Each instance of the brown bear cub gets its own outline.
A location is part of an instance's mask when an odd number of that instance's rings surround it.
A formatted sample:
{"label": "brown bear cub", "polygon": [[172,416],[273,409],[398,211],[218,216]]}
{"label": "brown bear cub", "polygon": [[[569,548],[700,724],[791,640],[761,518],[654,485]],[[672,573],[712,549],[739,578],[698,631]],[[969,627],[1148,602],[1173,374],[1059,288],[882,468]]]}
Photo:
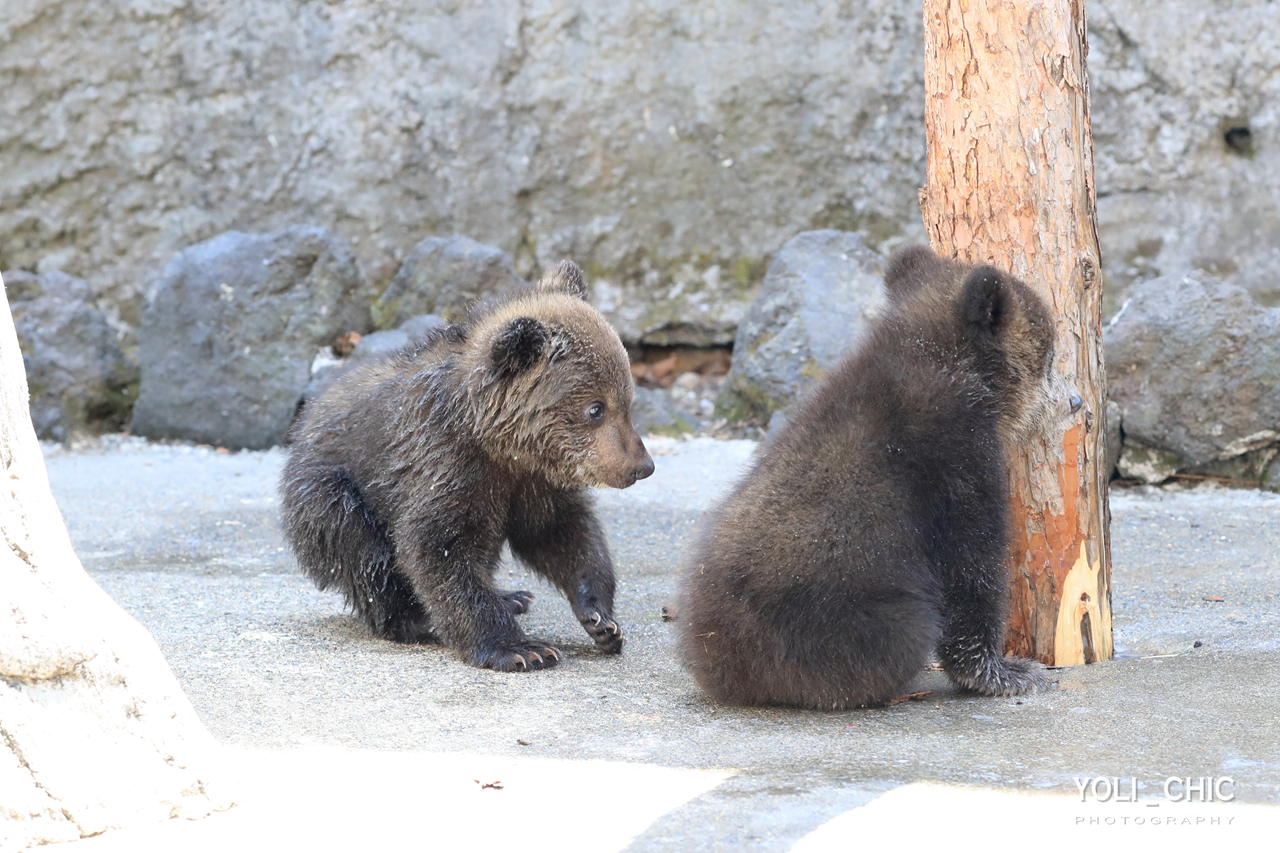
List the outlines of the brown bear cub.
{"label": "brown bear cub", "polygon": [[1003,655],[1007,600],[1008,497],[1002,448],[1022,438],[1045,418],[1075,412],[1081,403],[1053,373],[1052,319],[1039,298],[1021,282],[990,266],[971,267],[942,260],[924,247],[896,253],[884,273],[889,306],[867,336],[808,396],[727,499],[708,517],[683,570],[677,616],[683,654],[699,685],[715,699],[726,703],[836,709],[879,704],[898,696],[936,651],[949,678],[959,686],[991,696],[1036,692],[1048,683],[1041,664]]}
{"label": "brown bear cub", "polygon": [[612,614],[615,583],[609,549],[586,487],[625,488],[653,473],[654,464],[629,420],[633,389],[628,357],[616,333],[586,301],[586,286],[579,268],[565,260],[534,287],[503,300],[476,305],[460,323],[439,328],[383,360],[356,366],[305,408],[291,433],[281,484],[283,530],[302,567],[321,589],[336,588],[375,635],[403,643],[439,641],[459,651],[471,665],[507,671],[552,667],[562,655],[547,643],[527,637],[514,618],[528,609],[532,593],[497,591],[492,580],[505,542],[520,561],[561,589],[596,646],[613,655],[621,651],[624,637]]}

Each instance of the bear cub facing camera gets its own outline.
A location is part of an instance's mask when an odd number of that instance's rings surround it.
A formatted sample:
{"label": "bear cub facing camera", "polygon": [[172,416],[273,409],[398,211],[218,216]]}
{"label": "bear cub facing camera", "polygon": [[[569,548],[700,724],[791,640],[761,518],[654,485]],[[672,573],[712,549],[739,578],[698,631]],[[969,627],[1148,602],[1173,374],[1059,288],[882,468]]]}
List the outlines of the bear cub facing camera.
{"label": "bear cub facing camera", "polygon": [[630,419],[633,384],[627,355],[614,329],[586,301],[586,286],[579,268],[565,260],[534,287],[501,301],[476,305],[462,322],[433,330],[425,338],[381,360],[355,366],[306,407],[292,430],[280,486],[283,530],[302,568],[321,589],[337,588],[374,635],[405,643],[439,641],[459,651],[470,664],[510,672],[553,667],[562,654],[549,644],[526,636],[515,619],[532,602],[532,593],[497,591],[493,578],[504,542],[521,562],[562,590],[595,645],[608,653],[620,653],[624,637],[612,613],[615,582],[609,550],[586,487],[627,487],[653,473],[654,465]]}
{"label": "bear cub facing camera", "polygon": [[943,260],[925,248],[897,252],[884,271],[889,306],[864,339],[801,403],[773,442],[703,526],[683,569],[677,615],[682,652],[699,685],[715,699],[728,703],[834,709],[880,704],[901,694],[935,652],[953,683],[980,693],[1005,696],[1040,691],[1048,682],[1039,662],[1003,656],[1007,601],[1008,499],[1003,451],[1047,419],[1076,413],[1082,403],[1053,372],[1053,326],[1043,302],[1025,284],[990,266],[972,267]]}

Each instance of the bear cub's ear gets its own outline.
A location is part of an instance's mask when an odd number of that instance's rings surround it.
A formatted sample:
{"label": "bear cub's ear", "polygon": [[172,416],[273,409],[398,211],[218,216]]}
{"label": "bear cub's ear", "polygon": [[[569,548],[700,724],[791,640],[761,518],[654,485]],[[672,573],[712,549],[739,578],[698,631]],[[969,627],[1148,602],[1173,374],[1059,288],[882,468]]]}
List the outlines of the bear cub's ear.
{"label": "bear cub's ear", "polygon": [[497,337],[493,344],[491,357],[495,370],[501,375],[513,375],[523,372],[535,364],[543,354],[550,337],[549,330],[537,320],[529,317],[518,317],[510,322]]}
{"label": "bear cub's ear", "polygon": [[1012,318],[1014,294],[1003,273],[994,267],[984,265],[974,269],[965,280],[959,299],[958,307],[961,319],[970,328],[979,333],[992,338],[999,336]]}
{"label": "bear cub's ear", "polygon": [[576,264],[566,259],[561,261],[557,266],[545,272],[535,289],[540,292],[553,293],[562,293],[585,301],[588,295],[586,282],[582,272]]}
{"label": "bear cub's ear", "polygon": [[932,281],[945,277],[947,273],[947,264],[929,248],[922,246],[911,246],[896,251],[891,257],[886,265],[883,277],[884,288],[889,299],[893,302],[900,303]]}

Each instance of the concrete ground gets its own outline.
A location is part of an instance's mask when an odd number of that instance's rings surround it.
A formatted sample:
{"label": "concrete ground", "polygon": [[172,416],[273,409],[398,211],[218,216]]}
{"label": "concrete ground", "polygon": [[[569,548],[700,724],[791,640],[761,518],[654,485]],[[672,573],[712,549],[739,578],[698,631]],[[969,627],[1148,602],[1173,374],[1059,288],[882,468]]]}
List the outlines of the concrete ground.
{"label": "concrete ground", "polygon": [[[1036,848],[1158,839],[1163,850],[1258,839],[1280,827],[1280,495],[1208,487],[1118,489],[1111,494],[1116,661],[1057,671],[1058,686],[1044,694],[1018,699],[981,698],[955,691],[940,673],[923,673],[912,689],[929,696],[883,709],[834,713],[718,707],[705,699],[679,664],[661,609],[671,596],[678,557],[699,516],[750,459],[753,442],[650,439],[658,473],[631,489],[598,494],[620,578],[617,611],[628,641],[621,657],[599,655],[556,592],[510,565],[500,570],[501,585],[534,590],[538,597],[524,625],[568,654],[556,669],[536,674],[500,674],[471,668],[440,647],[405,647],[373,639],[345,613],[338,596],[317,591],[299,573],[278,532],[275,494],[280,452],[235,453],[110,438],[79,451],[44,445],[51,482],[79,555],[97,582],[151,631],[205,724],[230,749],[228,770],[241,806],[208,819],[113,833],[78,843],[89,849],[333,849],[407,843],[411,849],[484,850],[517,844],[523,849],[816,851],[884,843],[963,843],[1036,837]],[[1202,777],[1227,803],[1201,803]]]}

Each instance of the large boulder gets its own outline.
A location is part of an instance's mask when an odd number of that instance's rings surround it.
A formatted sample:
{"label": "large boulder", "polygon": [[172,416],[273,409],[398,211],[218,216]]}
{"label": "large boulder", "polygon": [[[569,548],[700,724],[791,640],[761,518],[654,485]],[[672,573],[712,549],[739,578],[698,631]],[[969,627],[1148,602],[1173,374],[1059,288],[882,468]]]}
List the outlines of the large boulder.
{"label": "large boulder", "polygon": [[738,328],[730,374],[717,402],[719,412],[733,421],[748,417],[763,419],[790,404],[806,388],[839,362],[840,358],[884,304],[883,273],[885,258],[868,248],[858,233],[830,230],[803,232],[787,242],[772,260],[759,293]]}
{"label": "large boulder", "polygon": [[434,328],[446,324],[438,315],[418,315],[401,324],[398,328],[374,332],[360,337],[352,350],[344,357],[337,352],[337,347],[323,346],[317,353],[310,366],[310,380],[303,396],[304,401],[312,399],[321,393],[351,366],[366,359],[383,357],[423,337]]}
{"label": "large boulder", "polygon": [[236,448],[265,448],[281,442],[308,385],[311,365],[318,349],[344,332],[369,330],[371,292],[346,244],[318,227],[293,227],[272,236],[230,232],[182,251],[168,267],[156,287],[139,332],[141,386],[132,426],[133,433],[156,438],[177,438]]}
{"label": "large boulder", "polygon": [[34,274],[16,269],[2,274],[25,364],[31,399],[31,417],[40,439],[64,440],[82,432],[118,431],[126,424],[137,394],[138,368],[124,356],[115,333],[97,304],[91,287],[84,280],[56,271]]}
{"label": "large boulder", "polygon": [[644,262],[636,275],[629,275],[615,270],[588,268],[592,303],[606,317],[625,343],[665,347],[708,347],[725,345],[734,341],[737,329],[758,290],[764,265],[760,260],[744,258],[730,265],[704,259],[701,263],[684,261],[663,272]]}
{"label": "large boulder", "polygon": [[636,386],[631,407],[631,416],[633,425],[638,432],[644,435],[658,435],[674,437],[690,433],[694,430],[688,419],[679,412],[673,403],[669,392],[665,389]]}
{"label": "large boulder", "polygon": [[408,255],[391,283],[373,307],[375,323],[380,329],[392,329],[419,315],[438,315],[448,322],[459,322],[471,304],[482,298],[499,295],[527,285],[526,281],[517,274],[510,257],[497,248],[479,243],[465,236],[455,235],[446,238],[430,237],[420,241]]}
{"label": "large boulder", "polygon": [[[1110,397],[1119,404],[1126,445],[1133,443],[1164,454],[1145,453],[1142,464],[1155,467],[1156,474],[1235,458],[1280,441],[1280,309],[1260,307],[1245,289],[1188,274],[1167,276],[1141,284],[1104,331]],[[1181,465],[1167,455],[1176,453]]]}

